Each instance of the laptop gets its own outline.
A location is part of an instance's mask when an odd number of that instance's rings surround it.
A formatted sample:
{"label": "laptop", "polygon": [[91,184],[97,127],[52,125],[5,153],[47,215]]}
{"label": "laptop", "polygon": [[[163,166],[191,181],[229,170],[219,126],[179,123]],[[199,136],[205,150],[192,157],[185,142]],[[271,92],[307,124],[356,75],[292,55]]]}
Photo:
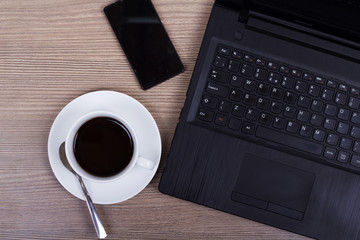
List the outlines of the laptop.
{"label": "laptop", "polygon": [[330,0],[216,0],[213,7],[171,147],[159,186],[160,192],[179,198],[293,232],[318,239],[360,239],[360,29],[360,1]]}

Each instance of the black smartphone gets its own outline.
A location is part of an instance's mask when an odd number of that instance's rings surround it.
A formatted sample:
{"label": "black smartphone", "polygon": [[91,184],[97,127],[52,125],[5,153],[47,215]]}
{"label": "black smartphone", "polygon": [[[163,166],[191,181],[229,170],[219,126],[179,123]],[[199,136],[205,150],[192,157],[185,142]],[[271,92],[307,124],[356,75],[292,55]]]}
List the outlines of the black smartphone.
{"label": "black smartphone", "polygon": [[145,90],[154,86],[159,83],[164,81],[184,71],[184,67],[152,3],[150,0],[120,0],[105,7],[104,11],[114,32],[123,49],[126,56],[142,88]]}

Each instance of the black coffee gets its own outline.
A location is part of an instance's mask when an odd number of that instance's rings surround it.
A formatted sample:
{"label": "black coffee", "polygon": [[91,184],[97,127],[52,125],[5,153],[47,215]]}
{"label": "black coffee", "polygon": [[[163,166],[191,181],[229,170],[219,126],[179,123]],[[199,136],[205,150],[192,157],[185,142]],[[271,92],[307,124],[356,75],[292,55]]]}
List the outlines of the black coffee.
{"label": "black coffee", "polygon": [[106,177],[114,175],[124,170],[131,161],[134,149],[132,136],[131,135],[127,128],[118,121],[114,119],[106,117],[98,117],[88,121],[81,126],[75,136],[74,141],[73,149],[75,157],[80,166],[87,172],[93,175],[101,177]]}

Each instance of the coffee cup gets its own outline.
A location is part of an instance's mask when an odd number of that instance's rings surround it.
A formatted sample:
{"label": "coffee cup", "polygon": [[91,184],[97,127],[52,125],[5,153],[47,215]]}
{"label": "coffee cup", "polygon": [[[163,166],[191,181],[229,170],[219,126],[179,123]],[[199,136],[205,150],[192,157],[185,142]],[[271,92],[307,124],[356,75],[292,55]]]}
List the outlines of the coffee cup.
{"label": "coffee cup", "polygon": [[99,182],[107,182],[116,180],[123,177],[127,174],[136,166],[151,170],[155,167],[155,163],[139,154],[139,142],[135,132],[130,123],[126,121],[123,117],[113,113],[105,111],[93,111],[79,118],[71,127],[67,135],[65,142],[65,152],[70,165],[76,173],[87,180]]}

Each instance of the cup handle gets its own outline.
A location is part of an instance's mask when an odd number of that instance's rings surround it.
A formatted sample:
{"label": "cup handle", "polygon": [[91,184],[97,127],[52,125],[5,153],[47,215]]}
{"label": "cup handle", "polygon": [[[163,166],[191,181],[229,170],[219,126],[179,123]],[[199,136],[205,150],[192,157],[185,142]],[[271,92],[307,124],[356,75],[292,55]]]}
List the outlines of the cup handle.
{"label": "cup handle", "polygon": [[137,165],[144,168],[151,170],[154,168],[155,164],[154,162],[148,159],[144,158],[140,156],[139,156],[136,162]]}

